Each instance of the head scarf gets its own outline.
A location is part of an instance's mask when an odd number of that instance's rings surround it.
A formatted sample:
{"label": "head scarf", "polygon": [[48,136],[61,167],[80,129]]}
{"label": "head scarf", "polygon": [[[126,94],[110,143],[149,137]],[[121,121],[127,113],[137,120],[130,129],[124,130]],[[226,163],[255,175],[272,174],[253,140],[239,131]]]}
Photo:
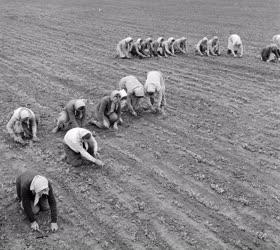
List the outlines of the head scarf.
{"label": "head scarf", "polygon": [[171,36],[168,40],[169,43],[174,42],[176,40],[172,37]]}
{"label": "head scarf", "polygon": [[208,38],[206,37],[205,36],[202,40],[203,42],[208,41]]}
{"label": "head scarf", "polygon": [[156,89],[156,86],[152,83],[151,83],[147,84],[146,92],[147,91],[149,93],[155,93]]}
{"label": "head scarf", "polygon": [[164,40],[164,38],[163,37],[159,37],[157,40],[157,41],[160,45]]}
{"label": "head scarf", "polygon": [[117,90],[113,90],[110,95],[110,100],[112,101],[116,95],[120,95],[120,92]]}
{"label": "head scarf", "polygon": [[30,190],[34,192],[35,192],[35,196],[34,205],[35,207],[38,203],[40,198],[39,193],[41,191],[46,189],[46,192],[43,193],[48,195],[48,190],[49,186],[48,185],[48,181],[45,177],[38,175],[36,175],[33,179],[30,186]]}
{"label": "head scarf", "polygon": [[144,90],[142,86],[138,86],[138,87],[134,89],[134,93],[136,97],[144,97]]}
{"label": "head scarf", "polygon": [[125,37],[125,42],[129,43],[129,42],[133,41],[132,37],[127,37],[126,39]]}
{"label": "head scarf", "polygon": [[123,99],[127,97],[127,92],[123,89],[119,91],[119,93],[121,97],[121,99]]}
{"label": "head scarf", "polygon": [[74,105],[74,106],[76,110],[82,107],[85,107],[85,103],[82,99],[78,99],[78,101],[77,99]]}
{"label": "head scarf", "polygon": [[20,116],[21,120],[26,119],[24,118],[29,118],[30,116],[30,114],[28,110],[26,109],[22,109],[20,112]]}

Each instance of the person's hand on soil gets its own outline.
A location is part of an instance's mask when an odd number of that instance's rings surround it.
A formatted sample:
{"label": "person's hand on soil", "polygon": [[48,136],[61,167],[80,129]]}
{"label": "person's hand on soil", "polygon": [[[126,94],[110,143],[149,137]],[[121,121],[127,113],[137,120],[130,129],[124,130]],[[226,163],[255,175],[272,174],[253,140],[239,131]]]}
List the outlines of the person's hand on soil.
{"label": "person's hand on soil", "polygon": [[57,223],[51,223],[51,230],[52,232],[56,232],[58,229],[58,227]]}
{"label": "person's hand on soil", "polygon": [[95,163],[97,166],[102,167],[104,166],[104,163],[100,160],[97,159]]}
{"label": "person's hand on soil", "polygon": [[33,137],[32,141],[37,142],[39,142],[41,140],[37,137]]}
{"label": "person's hand on soil", "polygon": [[25,145],[26,144],[24,140],[23,139],[19,137],[16,137],[14,138],[15,142],[21,143],[19,144]]}
{"label": "person's hand on soil", "polygon": [[31,223],[31,228],[36,231],[40,230],[39,229],[39,226],[37,222],[35,221]]}

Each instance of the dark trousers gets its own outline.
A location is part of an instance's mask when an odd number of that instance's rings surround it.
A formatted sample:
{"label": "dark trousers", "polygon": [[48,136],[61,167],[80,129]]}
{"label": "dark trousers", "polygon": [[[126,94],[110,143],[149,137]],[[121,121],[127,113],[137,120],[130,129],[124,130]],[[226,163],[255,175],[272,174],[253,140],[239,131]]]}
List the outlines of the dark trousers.
{"label": "dark trousers", "polygon": [[[80,153],[77,153],[71,149],[68,145],[64,144],[64,148],[66,155],[66,162],[74,167],[78,167],[78,166],[91,164],[91,162],[86,159],[83,158]],[[94,154],[93,149],[94,148],[89,145],[87,152],[91,155],[93,156]]]}

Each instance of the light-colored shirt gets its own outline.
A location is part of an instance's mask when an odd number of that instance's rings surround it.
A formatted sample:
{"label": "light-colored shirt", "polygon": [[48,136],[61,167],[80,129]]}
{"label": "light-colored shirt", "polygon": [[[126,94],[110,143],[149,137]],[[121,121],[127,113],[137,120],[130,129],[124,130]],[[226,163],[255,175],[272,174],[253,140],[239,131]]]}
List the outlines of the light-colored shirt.
{"label": "light-colored shirt", "polygon": [[157,71],[152,71],[148,72],[146,81],[144,87],[147,92],[158,92],[164,89],[165,89],[162,79],[162,75],[161,72]]}
{"label": "light-colored shirt", "polygon": [[124,77],[120,80],[119,84],[119,88],[121,89],[125,89],[127,93],[127,95],[129,95],[133,94],[135,89],[139,87],[143,87],[143,86],[135,76],[130,75],[125,77]]}
{"label": "light-colored shirt", "polygon": [[96,160],[93,156],[89,154],[83,146],[83,141],[82,137],[89,133],[91,134],[91,136],[89,140],[87,140],[88,142],[88,144],[90,144],[94,145],[94,154],[97,153],[98,148],[97,143],[95,139],[89,130],[82,128],[77,127],[71,129],[65,134],[64,139],[64,143],[75,152],[78,153],[79,153],[84,157],[90,161],[95,162]]}
{"label": "light-colored shirt", "polygon": [[154,105],[158,108],[160,107],[163,99],[163,96],[165,96],[165,85],[162,73],[159,71],[152,71],[148,72],[146,81],[144,87],[145,91],[147,92],[151,92],[155,93],[155,100]]}
{"label": "light-colored shirt", "polygon": [[37,127],[35,117],[35,115],[32,110],[29,109],[25,107],[21,107],[14,110],[13,114],[8,123],[6,127],[10,135],[15,135],[15,133],[22,132],[23,130],[21,124],[21,113],[23,110],[27,110],[29,114],[29,118],[31,122],[32,126],[32,133],[35,138],[37,131]]}

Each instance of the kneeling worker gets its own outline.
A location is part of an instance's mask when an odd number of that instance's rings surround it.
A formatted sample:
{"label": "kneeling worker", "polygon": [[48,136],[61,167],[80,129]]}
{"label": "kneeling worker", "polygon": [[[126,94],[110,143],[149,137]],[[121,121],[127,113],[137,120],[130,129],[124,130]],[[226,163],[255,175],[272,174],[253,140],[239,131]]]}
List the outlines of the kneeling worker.
{"label": "kneeling worker", "polygon": [[34,215],[41,211],[45,211],[49,209],[51,210],[51,231],[58,231],[57,218],[57,209],[56,202],[51,184],[44,176],[38,175],[30,171],[26,171],[17,178],[16,183],[17,196],[20,202],[22,208],[25,212],[28,218],[31,223],[31,228],[34,230],[39,230],[39,226],[35,219]]}
{"label": "kneeling worker", "polygon": [[123,89],[125,90],[127,94],[127,98],[126,102],[129,110],[132,114],[132,115],[137,116],[137,114],[135,111],[139,106],[139,100],[145,96],[144,91],[144,87],[138,80],[135,76],[130,75],[125,77],[124,77],[120,80],[119,84],[119,88],[122,90]]}
{"label": "kneeling worker", "polygon": [[97,143],[95,139],[90,131],[86,129],[77,127],[69,130],[64,137],[64,145],[66,162],[71,165],[75,167],[76,167],[80,166],[84,164],[93,163],[97,165],[102,167],[104,165],[102,161],[98,159],[95,157],[99,156]]}
{"label": "kneeling worker", "polygon": [[113,91],[112,91],[110,96],[106,96],[102,98],[95,108],[94,114],[94,117],[89,123],[94,125],[100,128],[108,128],[112,125],[115,130],[118,130],[118,124],[123,122],[121,118],[121,95],[119,91],[115,90]]}
{"label": "kneeling worker", "polygon": [[57,120],[57,124],[55,128],[51,132],[55,133],[62,129],[65,129],[73,127],[83,127],[85,122],[86,114],[86,107],[85,100],[83,99],[75,99],[68,102],[64,109],[59,115],[59,117],[55,120]]}
{"label": "kneeling worker", "polygon": [[21,144],[25,144],[28,143],[24,140],[26,139],[30,139],[34,141],[39,141],[38,137],[37,136],[37,128],[38,120],[32,110],[25,107],[21,107],[15,110],[14,110],[13,114],[8,123],[6,127],[8,132],[13,139],[17,142]]}
{"label": "kneeling worker", "polygon": [[162,73],[159,71],[149,71],[147,74],[147,78],[144,87],[146,96],[148,97],[148,104],[152,112],[158,112],[164,114],[162,115],[166,115],[166,114],[164,109],[166,105],[165,88],[165,82]]}

